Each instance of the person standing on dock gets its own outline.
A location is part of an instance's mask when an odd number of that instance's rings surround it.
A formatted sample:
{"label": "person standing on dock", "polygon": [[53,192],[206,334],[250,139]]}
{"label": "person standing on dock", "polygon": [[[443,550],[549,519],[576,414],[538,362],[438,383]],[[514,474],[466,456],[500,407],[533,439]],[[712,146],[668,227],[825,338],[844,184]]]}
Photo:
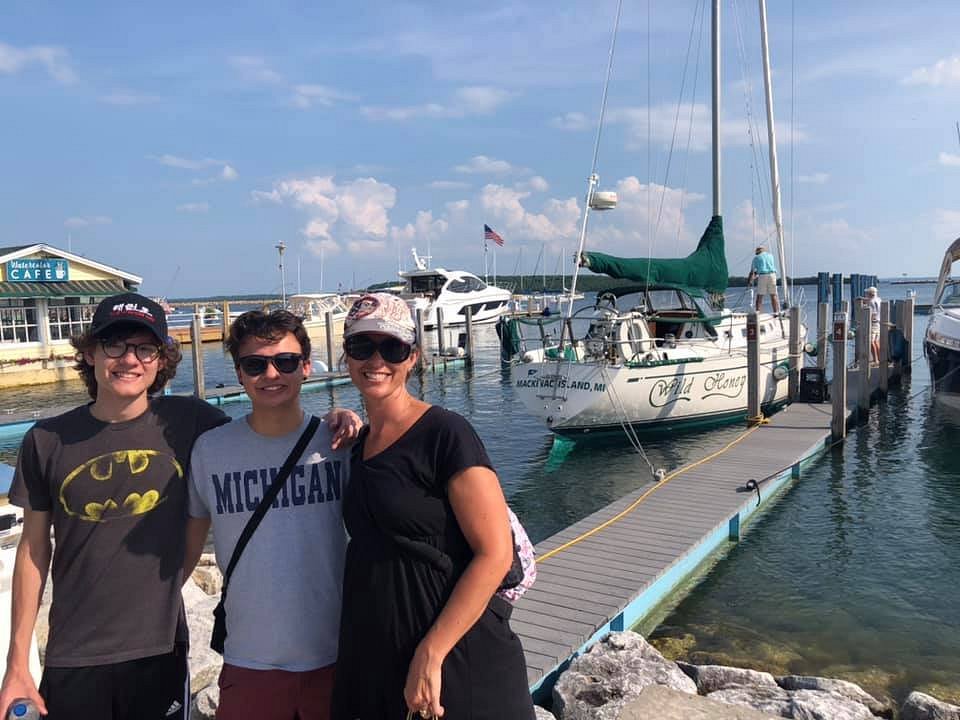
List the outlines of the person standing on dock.
{"label": "person standing on dock", "polygon": [[[0,712],[16,698],[30,698],[48,718],[185,719],[190,698],[187,670],[187,631],[180,595],[187,493],[184,471],[196,436],[229,420],[221,411],[193,397],[155,396],[174,375],[182,356],[178,344],[168,338],[165,312],[158,304],[138,294],[128,293],[106,298],[96,307],[90,328],[71,341],[76,351],[76,368],[94,401],[58,416],[38,421],[23,438],[9,500],[24,508],[24,524],[14,570],[11,639],[0,696]],[[51,559],[53,592],[44,669],[38,692],[28,668],[28,652]]]}
{"label": "person standing on dock", "polygon": [[866,300],[870,310],[870,343],[871,363],[879,365],[880,356],[880,317],[881,301],[876,286],[870,286],[864,291]]}
{"label": "person standing on dock", "polygon": [[[337,648],[346,537],[343,529],[341,500],[349,471],[349,454],[340,448],[327,422],[320,423],[266,512],[235,565],[224,601],[227,627],[217,719],[328,720]],[[218,566],[226,569],[246,525],[268,492],[274,478],[312,419],[300,406],[300,387],[311,371],[311,342],[300,318],[286,310],[245,312],[231,324],[227,344],[240,382],[252,402],[251,412],[243,419],[211,431],[198,440],[191,456],[189,513],[185,567],[192,572],[202,552],[211,524]],[[357,430],[361,421],[353,414]]]}
{"label": "person standing on dock", "polygon": [[413,398],[405,384],[417,361],[415,324],[408,306],[396,296],[378,292],[356,300],[344,323],[344,349],[351,378],[363,398],[369,421],[353,450],[350,483],[344,492],[344,520],[350,536],[344,578],[344,599],[332,718],[336,720],[379,720],[405,717],[409,711],[424,718],[439,716],[477,720],[533,720],[534,714],[521,643],[509,627],[510,603],[494,595],[512,563],[513,547],[507,509],[499,481],[481,440],[468,422],[459,415]]}
{"label": "person standing on dock", "polygon": [[755,255],[751,264],[751,270],[748,282],[756,280],[757,284],[755,306],[757,312],[761,312],[763,296],[769,294],[773,313],[777,314],[781,311],[776,286],[777,281],[776,266],[773,255],[767,252],[765,246],[758,246],[755,251]]}

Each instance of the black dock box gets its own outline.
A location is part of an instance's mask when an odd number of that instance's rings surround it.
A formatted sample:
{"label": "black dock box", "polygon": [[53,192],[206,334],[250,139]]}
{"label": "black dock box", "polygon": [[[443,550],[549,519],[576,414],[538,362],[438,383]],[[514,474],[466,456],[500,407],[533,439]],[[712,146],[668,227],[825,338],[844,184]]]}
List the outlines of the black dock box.
{"label": "black dock box", "polygon": [[824,369],[813,367],[802,368],[800,372],[799,401],[809,403],[824,403],[828,398],[828,393],[826,379],[826,374]]}

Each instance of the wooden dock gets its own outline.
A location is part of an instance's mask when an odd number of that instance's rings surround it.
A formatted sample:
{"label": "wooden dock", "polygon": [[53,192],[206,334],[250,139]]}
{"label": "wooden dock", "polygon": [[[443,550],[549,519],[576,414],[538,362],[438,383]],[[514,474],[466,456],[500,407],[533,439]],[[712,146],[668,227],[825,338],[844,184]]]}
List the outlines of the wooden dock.
{"label": "wooden dock", "polygon": [[[515,607],[511,626],[521,639],[526,656],[529,685],[537,698],[542,700],[571,658],[610,631],[630,629],[676,588],[705,560],[729,541],[738,539],[746,520],[801,475],[802,469],[831,446],[831,404],[794,403],[762,424],[746,430],[724,448],[691,465],[670,472],[660,484],[653,481],[538,544],[538,580]],[[858,379],[856,369],[848,372],[847,418],[856,417]],[[878,373],[873,372],[871,396],[879,390]],[[746,486],[753,479],[757,486]]]}

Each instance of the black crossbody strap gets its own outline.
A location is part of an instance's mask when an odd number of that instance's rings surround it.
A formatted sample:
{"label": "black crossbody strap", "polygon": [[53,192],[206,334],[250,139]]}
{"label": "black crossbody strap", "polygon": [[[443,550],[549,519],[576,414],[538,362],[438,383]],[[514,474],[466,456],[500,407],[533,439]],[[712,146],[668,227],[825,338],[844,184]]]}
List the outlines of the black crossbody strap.
{"label": "black crossbody strap", "polygon": [[270,487],[264,495],[257,507],[245,526],[234,549],[224,575],[221,596],[225,597],[230,578],[238,561],[251,537],[263,518],[310,441],[315,433],[320,423],[320,418],[313,416],[288,457],[278,472]]}

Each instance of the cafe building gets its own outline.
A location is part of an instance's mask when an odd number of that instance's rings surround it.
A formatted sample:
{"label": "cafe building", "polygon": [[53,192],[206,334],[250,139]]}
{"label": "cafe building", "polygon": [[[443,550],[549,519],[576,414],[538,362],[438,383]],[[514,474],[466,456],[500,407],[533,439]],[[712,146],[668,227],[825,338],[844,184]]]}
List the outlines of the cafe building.
{"label": "cafe building", "polygon": [[74,355],[69,339],[83,330],[90,322],[96,306],[104,297],[137,289],[143,278],[107,265],[45,244],[0,247],[0,387],[37,384],[78,377],[73,369]]}

